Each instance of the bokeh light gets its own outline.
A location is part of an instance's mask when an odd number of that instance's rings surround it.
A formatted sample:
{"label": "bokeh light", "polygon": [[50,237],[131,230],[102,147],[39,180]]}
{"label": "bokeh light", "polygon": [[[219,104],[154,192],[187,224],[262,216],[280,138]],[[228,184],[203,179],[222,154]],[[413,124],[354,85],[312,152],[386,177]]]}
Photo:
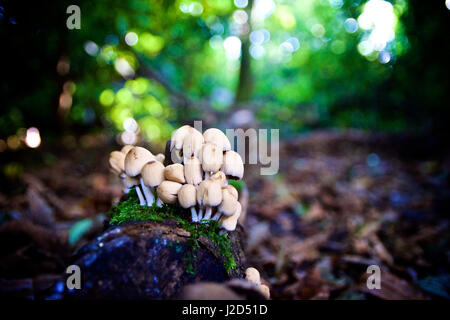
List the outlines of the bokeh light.
{"label": "bokeh light", "polygon": [[227,58],[231,60],[235,60],[239,59],[241,52],[241,41],[238,37],[234,36],[231,36],[226,38],[224,42],[224,46]]}
{"label": "bokeh light", "polygon": [[32,128],[27,129],[26,133],[25,142],[28,147],[33,148],[38,148],[41,143],[41,139],[40,134],[38,129],[34,127],[30,127]]}
{"label": "bokeh light", "polygon": [[344,25],[345,30],[349,33],[353,33],[357,31],[358,29],[358,22],[353,18],[349,18],[345,20]]}
{"label": "bokeh light", "polygon": [[128,32],[125,37],[125,41],[127,45],[132,46],[136,45],[138,41],[138,35],[134,32]]}

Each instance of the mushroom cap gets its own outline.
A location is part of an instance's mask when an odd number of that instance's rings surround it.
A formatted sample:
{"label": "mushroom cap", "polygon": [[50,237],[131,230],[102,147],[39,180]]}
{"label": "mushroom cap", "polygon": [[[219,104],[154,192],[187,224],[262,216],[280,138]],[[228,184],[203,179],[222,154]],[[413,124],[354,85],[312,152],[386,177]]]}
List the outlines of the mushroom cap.
{"label": "mushroom cap", "polygon": [[259,289],[263,296],[268,300],[270,299],[270,291],[269,287],[263,284],[262,283],[259,287]]}
{"label": "mushroom cap", "polygon": [[231,146],[230,142],[225,134],[220,130],[216,128],[211,128],[206,130],[203,134],[203,136],[205,143],[210,142],[215,144],[220,147],[223,151],[231,150]]}
{"label": "mushroom cap", "polygon": [[197,196],[197,201],[199,205],[203,205],[203,202],[204,194],[206,191],[207,186],[212,182],[209,180],[203,180],[198,186],[197,191],[196,198]]}
{"label": "mushroom cap", "polygon": [[190,184],[185,184],[179,189],[178,194],[178,199],[179,203],[182,207],[186,209],[192,207],[196,205],[196,193],[197,191],[194,185]]}
{"label": "mushroom cap", "polygon": [[229,176],[234,179],[242,179],[244,172],[244,168],[242,159],[240,155],[236,152],[232,150],[228,150],[230,151],[226,151],[223,157],[223,162],[222,171],[228,176]]}
{"label": "mushroom cap", "polygon": [[183,156],[185,159],[189,158],[193,156],[198,157],[202,147],[204,140],[203,135],[198,131],[194,129],[190,133],[186,135],[183,141]]}
{"label": "mushroom cap", "polygon": [[261,285],[260,276],[260,274],[258,270],[252,267],[250,267],[245,270],[246,277],[245,277],[248,282],[255,284],[259,286]]}
{"label": "mushroom cap", "polygon": [[167,203],[171,204],[176,203],[177,199],[177,195],[179,190],[182,186],[182,184],[176,182],[164,180],[158,187],[157,190],[158,197],[165,203]]}
{"label": "mushroom cap", "polygon": [[239,217],[241,213],[242,208],[240,203],[238,201],[236,210],[232,216],[228,216],[224,215],[221,217],[219,222],[221,227],[222,228],[228,231],[234,231],[236,228]]}
{"label": "mushroom cap", "polygon": [[218,209],[219,212],[227,216],[229,216],[233,215],[237,208],[237,205],[238,201],[228,189],[222,189],[222,201]]}
{"label": "mushroom cap", "polygon": [[174,150],[173,148],[170,154],[171,156],[172,163],[183,163],[183,160],[182,149],[178,149],[174,148]]}
{"label": "mushroom cap", "polygon": [[132,177],[126,176],[126,175],[121,179],[123,179],[124,185],[127,188],[131,188],[137,185],[139,185],[140,182],[139,179]]}
{"label": "mushroom cap", "polygon": [[208,172],[215,172],[219,171],[223,163],[223,154],[222,149],[213,143],[209,142],[204,144],[200,154],[201,155],[200,160],[202,164],[203,171]]}
{"label": "mushroom cap", "polygon": [[164,171],[164,175],[165,179],[171,181],[181,183],[185,183],[184,171],[184,167],[182,164],[176,163],[165,167]]}
{"label": "mushroom cap", "polygon": [[124,146],[123,146],[120,152],[124,153],[125,155],[135,146],[133,145],[126,145]]}
{"label": "mushroom cap", "polygon": [[239,197],[238,192],[234,186],[230,185],[225,185],[227,186],[222,187],[222,190],[227,189],[229,193],[230,192],[235,198],[236,199],[240,198]]}
{"label": "mushroom cap", "polygon": [[185,125],[181,127],[174,131],[171,137],[170,149],[171,151],[175,148],[176,149],[182,149],[185,136],[194,131],[199,131],[194,128],[188,125]]}
{"label": "mushroom cap", "polygon": [[109,160],[109,164],[112,171],[118,175],[120,175],[124,170],[125,154],[119,151],[114,151],[110,153]]}
{"label": "mushroom cap", "polygon": [[184,167],[184,171],[185,179],[188,184],[196,185],[200,184],[203,179],[203,175],[200,162],[198,158],[192,157],[186,160]]}
{"label": "mushroom cap", "polygon": [[214,206],[218,206],[222,200],[222,196],[220,184],[218,182],[209,180],[203,180],[200,184],[197,189],[197,201],[199,205]]}
{"label": "mushroom cap", "polygon": [[203,196],[203,201],[204,205],[212,207],[219,206],[222,201],[222,195],[220,183],[219,183],[215,181],[211,181],[206,187]]}
{"label": "mushroom cap", "polygon": [[220,187],[224,187],[226,182],[226,175],[221,171],[219,171],[215,173],[209,178],[212,181],[217,181],[222,186]]}
{"label": "mushroom cap", "polygon": [[125,171],[128,176],[134,177],[140,174],[142,169],[144,165],[150,161],[154,160],[154,157],[151,152],[144,148],[140,147],[133,147],[127,154],[125,158]]}
{"label": "mushroom cap", "polygon": [[165,157],[165,155],[161,153],[160,153],[156,155],[155,158],[155,159],[161,163],[164,163]]}
{"label": "mushroom cap", "polygon": [[161,162],[154,160],[144,165],[143,169],[142,167],[141,175],[143,179],[144,184],[151,187],[155,187],[159,185],[163,180],[164,182],[164,166]]}

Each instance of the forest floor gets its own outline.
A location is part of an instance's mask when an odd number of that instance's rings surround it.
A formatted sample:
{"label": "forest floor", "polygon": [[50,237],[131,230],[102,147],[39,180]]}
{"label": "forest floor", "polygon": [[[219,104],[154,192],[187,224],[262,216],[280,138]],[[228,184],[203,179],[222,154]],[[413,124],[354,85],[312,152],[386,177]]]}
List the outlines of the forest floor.
{"label": "forest floor", "polygon": [[[246,249],[249,265],[257,268],[270,288],[273,299],[411,299],[450,298],[449,247],[450,155],[445,152],[424,155],[417,151],[417,145],[413,142],[381,135],[373,135],[355,131],[342,132],[320,131],[280,143],[280,172],[273,176],[261,176],[258,167],[247,167],[245,177],[249,192],[246,229],[248,236]],[[35,288],[49,286],[62,271],[74,250],[101,232],[106,213],[122,194],[120,182],[108,172],[107,161],[109,153],[114,148],[105,136],[86,136],[54,150],[37,150],[30,159],[8,161],[2,164],[5,175],[0,192],[0,241],[4,244],[0,250],[0,295],[32,296]],[[378,265],[381,270],[381,290],[368,289],[366,283],[369,265]]]}

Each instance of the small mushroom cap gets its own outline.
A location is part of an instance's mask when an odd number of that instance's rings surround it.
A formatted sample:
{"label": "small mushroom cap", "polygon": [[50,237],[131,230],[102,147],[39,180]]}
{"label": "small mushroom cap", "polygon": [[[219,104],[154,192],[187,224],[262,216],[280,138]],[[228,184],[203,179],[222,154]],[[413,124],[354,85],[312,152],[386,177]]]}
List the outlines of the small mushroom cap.
{"label": "small mushroom cap", "polygon": [[159,185],[163,180],[164,182],[164,166],[161,162],[154,160],[145,165],[142,169],[141,174],[142,177],[145,185],[152,187],[155,187]]}
{"label": "small mushroom cap", "polygon": [[197,191],[195,187],[191,184],[185,184],[179,189],[178,194],[178,200],[181,206],[186,209],[192,207],[196,205],[196,193]]}
{"label": "small mushroom cap", "polygon": [[184,171],[185,179],[188,184],[196,185],[200,184],[203,179],[201,166],[200,162],[197,158],[193,157],[192,157],[188,159],[187,160],[184,166]]}
{"label": "small mushroom cap", "polygon": [[164,171],[164,175],[165,179],[171,181],[181,183],[185,183],[184,171],[184,167],[182,164],[176,163],[165,167]]}
{"label": "small mushroom cap", "polygon": [[212,182],[209,180],[203,180],[198,186],[197,191],[197,195],[196,193],[197,199],[197,201],[199,205],[203,205],[203,201],[204,195],[206,191],[207,186]]}
{"label": "small mushroom cap", "polygon": [[236,199],[240,198],[239,197],[238,192],[234,186],[230,185],[225,185],[227,186],[222,187],[222,189],[227,189],[227,191],[231,193],[235,198]]}
{"label": "small mushroom cap", "polygon": [[224,187],[226,182],[226,178],[225,174],[221,171],[217,171],[219,172],[214,173],[209,179],[213,181],[217,181],[222,186],[220,187]]}
{"label": "small mushroom cap", "polygon": [[198,131],[194,129],[190,133],[186,135],[183,141],[183,156],[185,159],[189,158],[193,156],[198,157],[202,147],[204,140],[203,135]]}
{"label": "small mushroom cap", "polygon": [[221,149],[216,145],[213,143],[205,143],[203,146],[201,153],[201,160],[203,171],[208,172],[215,172],[219,171],[223,163],[223,153]]}
{"label": "small mushroom cap", "polygon": [[259,289],[263,296],[268,300],[270,299],[270,291],[269,287],[263,284],[262,283],[259,287]]}
{"label": "small mushroom cap", "polygon": [[229,216],[233,215],[237,208],[237,205],[238,201],[228,189],[222,189],[222,201],[218,209],[219,212],[227,216]]}
{"label": "small mushroom cap", "polygon": [[164,163],[165,157],[165,155],[161,153],[160,153],[156,155],[155,158],[155,159],[161,163]]}
{"label": "small mushroom cap", "polygon": [[151,152],[144,148],[140,147],[133,147],[127,154],[125,158],[125,171],[128,176],[134,177],[140,174],[142,169],[145,164],[155,159]]}
{"label": "small mushroom cap", "polygon": [[250,282],[259,286],[261,285],[260,274],[258,270],[252,267],[250,267],[245,270],[246,278],[246,280]]}
{"label": "small mushroom cap", "polygon": [[221,187],[219,183],[215,181],[211,181],[207,186],[204,193],[203,198],[203,203],[207,206],[214,207],[219,205],[222,201],[222,196]]}
{"label": "small mushroom cap", "polygon": [[172,133],[171,140],[170,148],[171,152],[174,148],[177,149],[182,149],[183,145],[183,141],[186,135],[190,133],[194,130],[196,130],[194,128],[188,125],[184,125]]}
{"label": "small mushroom cap", "polygon": [[230,142],[225,134],[220,130],[216,128],[211,128],[207,130],[203,133],[203,137],[205,141],[205,143],[210,142],[215,144],[220,147],[223,151],[231,150],[231,146]]}
{"label": "small mushroom cap", "polygon": [[124,186],[127,188],[131,188],[137,185],[139,185],[140,182],[139,179],[131,177],[125,175],[123,178]]}
{"label": "small mushroom cap", "polygon": [[135,146],[133,145],[126,145],[122,147],[121,152],[125,154],[125,155]]}
{"label": "small mushroom cap", "polygon": [[219,222],[221,227],[222,228],[228,231],[234,231],[236,228],[237,223],[242,209],[241,205],[238,201],[237,203],[237,207],[235,213],[231,216],[226,216],[224,215],[221,217]]}
{"label": "small mushroom cap", "polygon": [[176,182],[164,180],[158,187],[157,190],[158,197],[165,203],[167,203],[172,204],[177,202],[177,195],[179,190],[182,186],[182,184]]}
{"label": "small mushroom cap", "polygon": [[242,159],[240,155],[236,152],[232,150],[228,150],[223,157],[223,163],[222,170],[226,175],[231,177],[234,179],[242,179],[244,172],[244,168]]}
{"label": "small mushroom cap", "polygon": [[182,149],[179,149],[173,148],[170,154],[172,162],[173,163],[183,163],[183,160]]}
{"label": "small mushroom cap", "polygon": [[118,175],[119,175],[124,172],[124,170],[125,154],[121,152],[117,151],[114,151],[110,153],[109,160],[109,164],[112,171]]}

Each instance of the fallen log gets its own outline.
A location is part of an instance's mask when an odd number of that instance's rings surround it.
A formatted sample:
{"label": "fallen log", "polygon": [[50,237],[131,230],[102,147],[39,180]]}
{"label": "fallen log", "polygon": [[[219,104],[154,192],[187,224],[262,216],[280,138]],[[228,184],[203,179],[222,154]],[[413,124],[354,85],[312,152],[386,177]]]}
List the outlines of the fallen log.
{"label": "fallen log", "polygon": [[166,205],[161,208],[155,207],[142,207],[137,204],[137,200],[132,197],[112,209],[110,224],[104,233],[80,249],[75,256],[73,264],[79,266],[81,275],[81,288],[66,291],[65,297],[69,299],[165,299],[178,298],[185,285],[205,281],[220,283],[236,278],[244,278],[245,260],[243,249],[244,229],[239,225],[234,232],[224,233],[215,221],[203,224],[194,224],[189,221],[190,213],[182,208]]}

